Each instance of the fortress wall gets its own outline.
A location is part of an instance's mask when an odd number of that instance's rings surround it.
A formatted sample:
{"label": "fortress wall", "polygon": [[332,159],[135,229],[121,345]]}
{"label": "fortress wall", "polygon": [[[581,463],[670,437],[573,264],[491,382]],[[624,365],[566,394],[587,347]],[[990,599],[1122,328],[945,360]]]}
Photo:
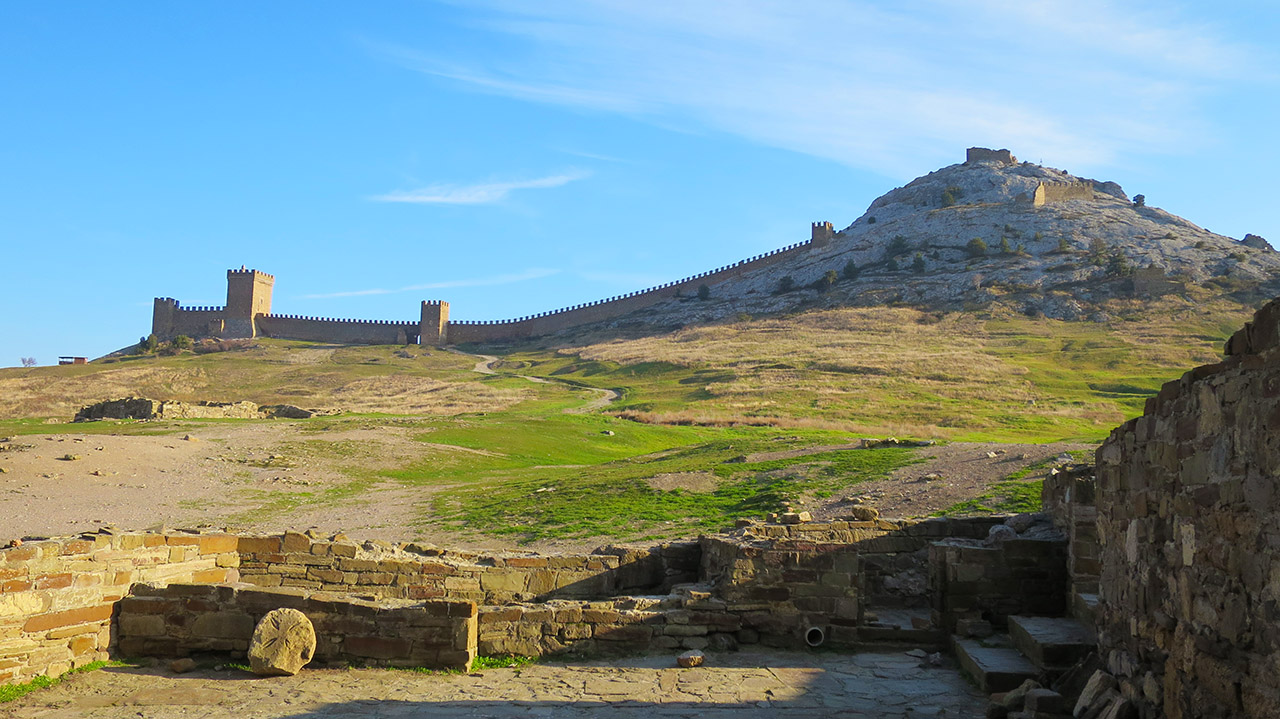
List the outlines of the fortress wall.
{"label": "fortress wall", "polygon": [[752,271],[769,266],[808,250],[812,241],[806,241],[715,270],[657,287],[587,304],[562,309],[532,317],[486,322],[450,322],[447,335],[449,343],[488,342],[523,338],[549,334],[569,328],[613,319],[680,296],[695,297],[699,286],[705,284],[713,288],[715,284],[731,279],[739,278]]}
{"label": "fortress wall", "polygon": [[1280,715],[1280,572],[1280,309],[1280,300],[1263,307],[1227,344],[1227,358],[1222,363],[1200,367],[1167,384],[1147,403],[1144,415],[1117,428],[1098,451],[1098,528],[1102,557],[1099,615],[1099,649],[1126,696],[1140,707],[1142,716],[1243,718]]}
{"label": "fortress wall", "polygon": [[1008,149],[992,150],[994,149],[973,147],[966,150],[966,163],[983,162],[995,162],[1010,165],[1017,164],[1017,160]]}
{"label": "fortress wall", "polygon": [[476,655],[477,635],[477,608],[473,602],[443,601],[367,600],[325,593],[261,588],[240,584],[204,585],[181,584],[157,585],[140,584],[133,587],[133,595],[121,600],[118,617],[119,649],[124,656],[151,656],[178,657],[197,652],[247,651],[257,623],[269,612],[280,607],[300,610],[312,623],[317,637],[314,661],[322,663],[419,667],[467,671]]}
{"label": "fortress wall", "polygon": [[224,307],[183,307],[175,300],[167,298],[157,298],[154,306],[152,332],[160,341],[167,341],[178,335],[185,335],[193,338],[221,336],[225,312]]}
{"label": "fortress wall", "polygon": [[255,319],[258,333],[264,337],[349,344],[405,344],[416,343],[419,331],[419,322],[354,320],[294,316],[290,315],[262,315]]}
{"label": "fortress wall", "polygon": [[56,676],[94,661],[107,659],[114,646],[112,615],[118,602],[127,595],[135,582],[220,582],[236,580],[236,538],[228,535],[157,534],[100,532],[76,537],[27,542],[0,551],[0,684],[25,681],[37,676]]}
{"label": "fortress wall", "polygon": [[1088,200],[1093,199],[1095,192],[1092,183],[1083,182],[1079,183],[1048,183],[1040,182],[1033,195],[1033,204],[1038,207],[1045,204],[1073,200]]}

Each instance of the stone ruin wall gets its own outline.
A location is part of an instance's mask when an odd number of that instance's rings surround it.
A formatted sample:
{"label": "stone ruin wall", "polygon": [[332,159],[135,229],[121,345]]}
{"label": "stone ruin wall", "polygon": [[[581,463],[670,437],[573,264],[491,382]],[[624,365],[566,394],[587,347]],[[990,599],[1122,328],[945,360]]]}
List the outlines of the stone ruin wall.
{"label": "stone ruin wall", "polygon": [[1009,165],[1017,164],[1017,160],[1008,149],[1002,149],[996,150],[987,148],[973,147],[966,150],[966,163],[992,162]]}
{"label": "stone ruin wall", "polygon": [[1055,182],[1049,183],[1041,182],[1037,186],[1032,196],[1032,204],[1037,207],[1047,204],[1073,200],[1092,200],[1096,191],[1092,182]]}
{"label": "stone ruin wall", "polygon": [[1226,361],[1195,369],[1167,384],[1147,404],[1145,414],[1117,428],[1098,451],[1098,528],[1102,551],[1099,639],[1101,653],[1128,698],[1140,705],[1142,717],[1280,717],[1280,535],[1280,494],[1275,487],[1280,471],[1280,302],[1271,302],[1228,342]]}
{"label": "stone ruin wall", "polygon": [[97,660],[107,659],[114,648],[113,615],[117,604],[130,593],[132,585],[141,582],[217,583],[237,580],[237,538],[229,535],[173,535],[138,533],[101,533],[79,537],[27,542],[0,551],[0,683],[21,682],[36,676],[55,676]]}
{"label": "stone ruin wall", "polygon": [[351,664],[466,669],[477,654],[476,604],[470,602],[435,600],[418,602],[367,598],[299,589],[263,588],[240,584],[184,584],[135,584],[130,595],[119,601],[116,620],[118,650],[122,656],[181,657],[196,652],[246,652],[256,626],[266,613],[279,608],[298,609],[311,621],[319,639],[314,660],[329,665]]}
{"label": "stone ruin wall", "polygon": [[[176,656],[201,651],[243,651],[256,621],[271,608],[298,607],[313,620],[325,643],[317,653],[323,662],[463,668],[478,653],[606,655],[675,647],[729,649],[746,644],[800,648],[810,627],[819,627],[833,646],[850,646],[884,630],[856,626],[867,605],[918,606],[928,603],[933,543],[942,539],[976,542],[997,519],[956,520],[835,522],[788,526],[755,524],[728,535],[648,547],[608,546],[584,555],[477,554],[415,544],[357,543],[339,535],[328,538],[292,532],[263,536],[189,532],[123,533],[108,530],[66,539],[31,541],[0,551],[0,682],[24,681],[39,675],[54,675],[112,655]],[[985,576],[1007,576],[1008,551],[991,551],[966,561]],[[1001,589],[1044,594],[1026,578]],[[999,606],[1010,611],[1039,599],[1004,598]],[[1034,542],[1052,553],[1057,542]]]}

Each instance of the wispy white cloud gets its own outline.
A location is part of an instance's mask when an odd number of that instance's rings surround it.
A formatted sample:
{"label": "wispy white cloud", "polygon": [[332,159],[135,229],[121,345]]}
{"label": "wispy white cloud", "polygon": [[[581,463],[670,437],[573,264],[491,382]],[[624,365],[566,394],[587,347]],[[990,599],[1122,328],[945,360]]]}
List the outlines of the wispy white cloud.
{"label": "wispy white cloud", "polygon": [[1167,151],[1206,140],[1213,128],[1205,109],[1211,93],[1232,82],[1271,82],[1256,69],[1274,66],[1274,51],[1230,42],[1214,27],[1161,0],[930,0],[901,4],[856,0],[741,0],[731,4],[659,0],[637,3],[583,0],[531,3],[508,0],[468,0],[469,22],[498,35],[512,53],[439,56],[420,50],[384,45],[376,51],[407,67],[475,91],[637,117],[666,127],[710,130],[908,178],[971,145],[1006,146],[1025,156],[1088,166],[1107,164],[1128,151]]}
{"label": "wispy white cloud", "polygon": [[326,299],[388,294],[437,289],[472,287],[497,286],[544,278],[557,274],[561,270],[546,268],[531,268],[522,272],[478,278],[456,280],[432,283],[410,285],[394,289],[378,288],[305,295],[303,299]]}
{"label": "wispy white cloud", "polygon": [[590,176],[589,172],[576,170],[566,173],[528,180],[487,182],[468,185],[435,184],[419,189],[393,192],[371,198],[375,201],[404,203],[469,205],[494,203],[504,199],[514,190],[555,188]]}

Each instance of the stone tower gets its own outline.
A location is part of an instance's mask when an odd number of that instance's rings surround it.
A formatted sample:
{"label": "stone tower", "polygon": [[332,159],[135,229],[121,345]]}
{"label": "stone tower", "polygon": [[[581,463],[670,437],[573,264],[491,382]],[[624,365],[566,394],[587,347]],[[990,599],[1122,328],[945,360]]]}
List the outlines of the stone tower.
{"label": "stone tower", "polygon": [[251,338],[256,336],[255,318],[260,315],[270,314],[274,276],[254,270],[249,270],[242,267],[238,270],[227,270],[227,299],[225,313],[224,337],[233,338]]}
{"label": "stone tower", "polygon": [[421,305],[420,334],[420,344],[424,346],[443,346],[447,344],[447,330],[449,322],[449,302],[438,301],[423,301]]}
{"label": "stone tower", "polygon": [[829,245],[834,236],[834,229],[832,223],[828,221],[811,223],[811,244],[815,247],[821,247]]}

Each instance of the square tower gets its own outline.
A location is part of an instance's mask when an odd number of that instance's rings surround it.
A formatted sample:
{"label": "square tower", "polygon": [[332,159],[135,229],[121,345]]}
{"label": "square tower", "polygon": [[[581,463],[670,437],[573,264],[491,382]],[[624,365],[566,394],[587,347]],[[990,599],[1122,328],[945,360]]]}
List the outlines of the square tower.
{"label": "square tower", "polygon": [[243,265],[239,270],[227,270],[227,299],[225,311],[225,337],[246,337],[251,338],[256,336],[255,318],[260,315],[270,314],[274,276],[255,270],[245,269]]}
{"label": "square tower", "polygon": [[449,319],[449,302],[438,301],[423,301],[421,305],[420,331],[419,340],[420,344],[424,346],[443,346],[447,344],[447,339]]}

